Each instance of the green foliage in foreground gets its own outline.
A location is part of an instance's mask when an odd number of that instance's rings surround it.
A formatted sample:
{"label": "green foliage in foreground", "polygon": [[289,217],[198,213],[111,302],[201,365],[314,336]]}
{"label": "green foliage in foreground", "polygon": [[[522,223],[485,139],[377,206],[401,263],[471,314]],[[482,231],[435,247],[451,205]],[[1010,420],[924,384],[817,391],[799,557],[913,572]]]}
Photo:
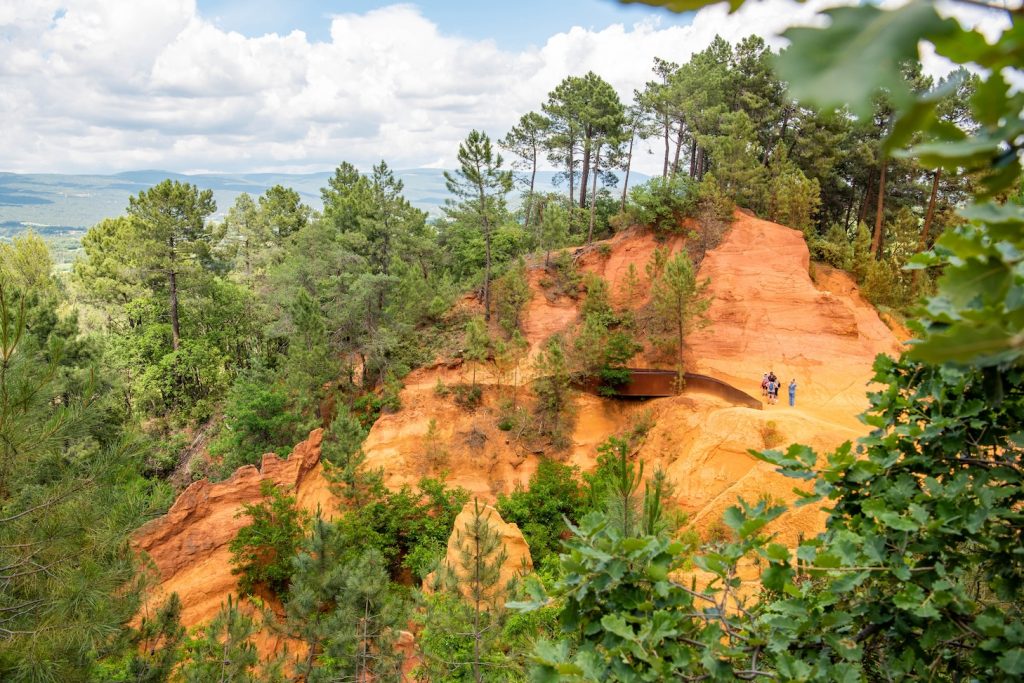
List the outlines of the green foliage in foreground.
{"label": "green foliage in foreground", "polygon": [[[930,260],[948,267],[924,310],[924,339],[903,359],[878,358],[875,379],[881,386],[863,419],[874,429],[856,448],[841,446],[821,466],[814,451],[802,445],[756,455],[805,485],[795,490],[802,504],[830,502],[826,532],[790,550],[763,531],[786,508],[742,503],[727,510],[724,519],[736,537],[693,559],[712,578],[706,586],[679,584],[671,573],[682,566],[683,548],[663,534],[634,535],[597,516],[585,520],[569,553],[561,557],[564,575],[553,590],[565,636],[561,642],[537,648],[538,680],[772,679],[790,681],[922,680],[1019,680],[1024,673],[1024,568],[1020,534],[1024,496],[1024,371],[1021,361],[1022,318],[1021,205],[978,204],[964,213],[975,224],[942,238]],[[837,104],[849,94],[835,89],[853,77],[862,100],[879,87],[891,88],[897,112],[896,137],[901,125],[924,128],[944,141],[923,150],[978,170],[989,192],[1004,190],[1020,179],[1020,158],[1014,143],[1022,128],[1020,101],[1011,100],[1001,76],[990,75],[987,101],[975,103],[979,120],[1002,126],[961,144],[953,132],[928,129],[929,102],[916,101],[894,76],[898,59],[916,53],[919,38],[932,39],[941,53],[998,67],[1019,53],[1019,22],[993,45],[937,16],[929,3],[915,2],[891,13],[869,6],[831,10],[832,25],[826,30],[796,29],[788,33],[795,42],[782,61],[801,78],[806,96]],[[738,599],[740,562],[760,562],[762,593],[757,600]],[[540,589],[534,589],[534,607],[552,603]]]}
{"label": "green foliage in foreground", "polygon": [[131,532],[169,503],[168,487],[142,479],[139,442],[122,424],[105,385],[91,369],[91,344],[74,336],[75,324],[57,316],[55,299],[45,294],[53,285],[46,268],[41,286],[22,290],[13,286],[9,259],[0,268],[0,679],[7,681],[86,681],[97,658],[116,646],[116,636],[138,606],[135,579],[138,567],[128,541]]}
{"label": "green foliage in foreground", "polygon": [[[855,451],[847,444],[831,455],[823,468],[812,451],[801,445],[757,455],[790,476],[812,483],[812,493],[799,488],[804,504],[826,499],[833,504],[825,533],[792,551],[764,533],[765,526],[786,508],[739,505],[724,515],[737,540],[692,558],[713,580],[700,590],[673,577],[689,557],[682,544],[663,534],[629,533],[600,515],[585,519],[562,562],[563,576],[553,589],[566,639],[537,649],[538,669],[546,680],[649,680],[706,675],[715,680],[734,680],[755,675],[790,680],[834,681],[884,677],[927,679],[937,673],[949,680],[1015,680],[1024,670],[1024,559],[1020,554],[1020,525],[1024,494],[1021,449],[1024,444],[1024,378],[1020,369],[1009,370],[1004,379],[1015,388],[996,405],[987,399],[984,372],[878,358],[875,380],[888,388],[874,395],[866,420],[876,428]],[[737,598],[739,565],[755,557],[761,564],[763,593],[756,599]]]}

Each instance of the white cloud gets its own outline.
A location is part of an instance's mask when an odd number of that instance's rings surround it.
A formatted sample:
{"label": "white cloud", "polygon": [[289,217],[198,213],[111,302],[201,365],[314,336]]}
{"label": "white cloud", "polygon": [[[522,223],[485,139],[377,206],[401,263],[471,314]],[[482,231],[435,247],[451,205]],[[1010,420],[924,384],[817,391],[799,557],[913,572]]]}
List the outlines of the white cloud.
{"label": "white cloud", "polygon": [[[194,0],[8,0],[0,6],[0,125],[7,141],[0,149],[0,171],[110,172],[149,166],[181,171],[327,170],[347,159],[364,168],[384,157],[394,168],[452,165],[458,144],[473,127],[499,138],[524,112],[537,107],[564,76],[594,70],[613,84],[626,99],[649,78],[654,55],[679,62],[707,46],[716,33],[733,42],[755,32],[780,47],[776,34],[790,24],[809,23],[824,0],[804,4],[786,0],[752,3],[731,16],[720,6],[699,11],[690,26],[662,28],[653,20],[592,30],[577,27],[551,37],[543,46],[516,52],[499,49],[494,41],[476,41],[447,34],[410,5],[396,5],[360,14],[333,16],[329,42],[311,42],[302,31],[251,37],[221,30],[197,13]],[[641,166],[658,164],[641,153]]]}

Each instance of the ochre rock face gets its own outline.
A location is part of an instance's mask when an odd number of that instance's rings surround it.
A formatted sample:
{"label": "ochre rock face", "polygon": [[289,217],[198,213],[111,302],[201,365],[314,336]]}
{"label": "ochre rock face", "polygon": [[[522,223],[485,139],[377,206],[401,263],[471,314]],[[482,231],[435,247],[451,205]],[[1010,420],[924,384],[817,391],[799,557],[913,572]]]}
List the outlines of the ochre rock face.
{"label": "ochre rock face", "polygon": [[787,403],[786,387],[794,377],[798,383],[797,406],[817,418],[860,429],[856,416],[866,407],[866,389],[873,359],[878,353],[899,354],[899,342],[871,305],[862,300],[847,275],[832,271],[826,288],[818,289],[808,273],[809,255],[802,232],[737,212],[736,220],[720,246],[707,254],[699,270],[699,278],[711,278],[710,291],[714,298],[709,310],[710,326],[687,336],[688,369],[723,379],[750,393],[757,393],[762,375],[772,369],[783,383],[779,404]]}
{"label": "ochre rock face", "polygon": [[[802,441],[824,452],[866,432],[855,416],[866,408],[872,361],[877,353],[898,354],[900,343],[846,274],[815,264],[817,283],[808,275],[809,255],[801,232],[740,213],[719,246],[708,252],[699,268],[699,278],[711,277],[710,325],[686,337],[687,369],[720,378],[757,397],[762,374],[772,368],[783,382],[778,404],[759,410],[734,406],[716,397],[689,391],[680,396],[641,402],[610,400],[587,394],[573,393],[573,425],[566,450],[553,452],[498,428],[499,402],[513,397],[508,378],[499,380],[485,364],[477,369],[477,382],[484,387],[483,404],[469,411],[434,392],[439,379],[447,386],[471,382],[471,366],[442,364],[415,371],[405,378],[400,410],[377,420],[364,444],[367,468],[382,468],[387,486],[414,485],[422,476],[445,474],[449,485],[462,486],[484,502],[527,482],[541,457],[554,457],[589,471],[595,467],[597,446],[608,437],[642,426],[647,433],[634,455],[650,472],[661,466],[673,486],[672,500],[685,511],[694,527],[705,536],[720,532],[722,511],[740,496],[751,502],[763,497],[791,503],[794,484],[746,451]],[[241,468],[229,481],[190,485],[167,514],[138,531],[134,545],[152,557],[158,578],[150,607],[174,590],[183,599],[183,622],[190,627],[211,618],[237,584],[230,572],[228,544],[246,520],[234,516],[243,504],[259,500],[259,481],[265,477],[294,488],[300,505],[312,511],[319,503],[327,516],[336,509],[319,465],[319,429],[286,460],[266,455],[261,468]],[[648,302],[650,287],[644,268],[657,247],[676,253],[686,245],[678,235],[660,243],[650,231],[632,227],[607,241],[607,249],[587,248],[574,251],[578,267],[606,278],[614,304],[627,305],[620,285],[633,264],[641,283],[627,304],[637,310]],[[578,319],[580,299],[554,295],[540,285],[548,276],[537,266],[528,273],[532,295],[520,319],[533,358],[550,334],[567,331]],[[786,513],[769,527],[787,544],[821,531],[824,515],[810,505]],[[529,557],[525,542],[514,525],[506,525],[511,568],[520,557]],[[640,367],[672,367],[648,346],[631,364]],[[530,361],[521,366],[515,400],[529,403]],[[789,408],[785,387],[793,377],[798,383],[796,407]],[[431,419],[435,422],[434,444],[427,445]]]}
{"label": "ochre rock face", "polygon": [[[623,433],[639,423],[654,423],[636,456],[652,467],[664,467],[674,485],[675,500],[701,529],[714,524],[739,493],[752,501],[765,494],[790,502],[794,483],[751,456],[746,451],[800,441],[825,451],[865,432],[856,415],[865,409],[872,362],[877,353],[898,354],[901,344],[845,273],[815,264],[819,285],[809,275],[809,253],[801,232],[738,212],[720,245],[706,253],[697,276],[710,279],[709,325],[686,336],[687,369],[719,378],[758,398],[762,374],[773,369],[783,383],[778,404],[761,411],[733,406],[715,397],[690,391],[679,397],[639,402],[608,400],[580,392],[573,395],[574,421],[568,449],[544,453],[496,427],[499,402],[510,394],[486,364],[477,368],[476,381],[484,387],[484,402],[475,410],[466,410],[433,392],[439,378],[446,386],[470,382],[471,367],[420,369],[409,376],[401,393],[402,410],[378,419],[364,445],[368,468],[383,468],[388,486],[413,485],[422,474],[447,472],[448,481],[488,501],[528,480],[544,454],[590,470],[595,466],[597,446],[609,436]],[[660,241],[648,230],[633,227],[604,242],[607,247],[574,250],[579,270],[597,273],[608,282],[613,303],[638,311],[649,301],[650,285],[645,270],[657,247],[674,254],[686,246],[680,235]],[[520,319],[533,358],[549,335],[569,330],[577,320],[581,299],[554,295],[540,285],[554,276],[537,266],[528,272],[532,295]],[[818,532],[823,517],[814,509],[801,508],[777,523],[789,537]],[[431,418],[446,455],[436,467],[425,458],[425,439]],[[638,367],[672,367],[672,361],[658,356],[649,344],[631,364]],[[622,286],[632,264],[640,285],[628,301]],[[529,398],[530,361],[522,365],[519,401]],[[794,377],[798,384],[795,408],[789,408],[786,387]]]}
{"label": "ochre rock face", "polygon": [[[453,530],[448,542],[446,555],[443,562],[448,571],[452,572],[464,596],[469,598],[469,586],[470,578],[467,571],[460,561],[461,547],[466,544],[478,506],[481,516],[486,519],[490,528],[501,540],[505,555],[500,571],[500,579],[488,594],[495,601],[500,601],[504,595],[504,589],[512,581],[529,573],[533,568],[532,558],[526,541],[517,525],[505,522],[495,508],[483,502],[471,500],[466,503],[454,522]],[[428,587],[433,581],[433,575],[429,575],[423,583]],[[485,560],[492,563],[493,557]]]}
{"label": "ochre rock face", "polygon": [[271,454],[264,455],[260,469],[250,466],[240,468],[227,480],[214,483],[204,480],[193,483],[179,496],[167,514],[146,524],[133,537],[133,546],[151,559],[155,585],[142,610],[155,608],[174,591],[182,600],[182,623],[188,628],[214,617],[229,593],[237,593],[237,579],[231,572],[229,543],[249,521],[247,516],[237,516],[245,504],[259,503],[261,482],[268,479],[296,496],[298,505],[313,512],[319,506],[325,516],[331,516],[338,503],[329,491],[319,458],[323,429],[312,431],[307,440],[299,443],[286,460]]}

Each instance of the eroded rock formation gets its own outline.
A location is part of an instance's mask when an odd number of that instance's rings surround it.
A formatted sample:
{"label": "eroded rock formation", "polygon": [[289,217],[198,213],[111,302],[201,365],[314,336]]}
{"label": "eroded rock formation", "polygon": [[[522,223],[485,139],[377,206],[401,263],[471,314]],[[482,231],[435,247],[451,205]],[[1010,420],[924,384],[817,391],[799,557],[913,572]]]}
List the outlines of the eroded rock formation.
{"label": "eroded rock formation", "polygon": [[[461,561],[461,555],[465,546],[471,543],[472,527],[477,511],[500,540],[505,554],[500,567],[500,578],[488,594],[497,601],[504,596],[505,588],[516,579],[529,573],[533,568],[532,558],[526,540],[516,524],[505,522],[495,508],[477,500],[470,500],[464,506],[455,520],[443,564],[444,569],[455,582],[464,597],[471,600],[470,589],[471,577]],[[436,573],[428,576],[423,583],[429,588],[436,578]],[[498,558],[483,558],[487,562],[492,562]]]}
{"label": "eroded rock formation", "polygon": [[239,515],[244,505],[260,502],[260,483],[268,479],[292,493],[301,507],[314,512],[319,505],[325,516],[330,516],[338,505],[323,474],[320,453],[323,430],[317,429],[296,446],[288,458],[282,459],[273,454],[264,455],[259,469],[253,466],[240,467],[228,480],[213,483],[205,480],[194,482],[180,495],[167,514],[146,524],[134,535],[133,546],[151,561],[154,585],[143,609],[155,607],[176,591],[182,601],[182,622],[187,628],[206,621],[215,616],[228,594],[237,592],[237,579],[231,572],[229,544],[249,519]]}
{"label": "eroded rock formation", "polygon": [[[723,510],[741,495],[752,501],[764,496],[791,502],[793,485],[746,451],[798,441],[826,450],[865,432],[855,416],[867,406],[866,391],[874,355],[899,351],[899,342],[844,273],[820,268],[818,284],[810,278],[808,251],[801,232],[739,213],[720,246],[705,255],[698,276],[711,278],[711,326],[687,337],[688,369],[719,378],[757,396],[761,374],[772,368],[785,384],[795,376],[799,385],[796,408],[789,408],[783,391],[778,405],[761,410],[732,406],[721,399],[695,392],[641,403],[609,400],[578,392],[573,398],[575,420],[569,448],[551,455],[590,471],[595,466],[597,446],[609,436],[635,429],[647,432],[635,455],[651,470],[662,466],[674,488],[673,497],[701,533],[715,529]],[[364,444],[368,468],[382,468],[389,487],[413,484],[423,475],[446,473],[449,484],[463,487],[486,502],[528,480],[543,453],[497,426],[498,402],[510,392],[483,368],[476,377],[485,388],[483,404],[471,412],[435,392],[438,381],[448,386],[469,381],[470,368],[441,362],[405,377],[400,411],[379,418]],[[293,487],[302,507],[312,510],[319,504],[327,515],[336,509],[319,465],[319,429],[286,460],[266,455],[261,468],[243,467],[227,482],[194,482],[166,515],[139,531],[134,545],[153,559],[157,588],[149,604],[176,590],[183,600],[185,625],[191,626],[211,618],[237,582],[230,573],[228,544],[245,521],[235,516],[243,504],[257,501],[262,478]],[[644,268],[658,246],[676,252],[685,246],[681,236],[659,243],[649,231],[630,229],[605,242],[607,248],[578,250],[577,265],[606,279],[614,301],[622,304],[621,285],[632,264],[640,279],[640,290],[628,301],[633,308],[642,308],[650,294]],[[533,356],[547,337],[570,327],[578,318],[579,300],[555,295],[542,285],[546,275],[537,267],[530,271],[531,296],[521,323]],[[822,513],[811,506],[783,515],[771,527],[785,543],[821,529]],[[513,525],[505,525],[510,556],[529,558],[525,542]],[[660,361],[648,347],[634,364],[657,367]],[[520,401],[527,396],[528,361],[517,393]],[[435,427],[431,448],[425,441],[433,419]]]}

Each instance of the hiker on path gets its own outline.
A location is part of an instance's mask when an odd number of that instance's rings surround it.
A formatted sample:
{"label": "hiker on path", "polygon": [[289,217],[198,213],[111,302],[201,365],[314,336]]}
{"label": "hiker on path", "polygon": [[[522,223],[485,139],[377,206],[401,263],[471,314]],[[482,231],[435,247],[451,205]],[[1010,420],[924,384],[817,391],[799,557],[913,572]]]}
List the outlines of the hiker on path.
{"label": "hiker on path", "polygon": [[768,386],[769,378],[768,373],[764,373],[761,384],[762,395],[767,397],[768,391]]}
{"label": "hiker on path", "polygon": [[795,406],[795,397],[796,393],[797,385],[795,378],[793,378],[790,383],[788,387],[789,395],[789,404],[791,407]]}
{"label": "hiker on path", "polygon": [[777,383],[769,379],[767,387],[768,404],[774,404],[777,393],[778,388]]}

